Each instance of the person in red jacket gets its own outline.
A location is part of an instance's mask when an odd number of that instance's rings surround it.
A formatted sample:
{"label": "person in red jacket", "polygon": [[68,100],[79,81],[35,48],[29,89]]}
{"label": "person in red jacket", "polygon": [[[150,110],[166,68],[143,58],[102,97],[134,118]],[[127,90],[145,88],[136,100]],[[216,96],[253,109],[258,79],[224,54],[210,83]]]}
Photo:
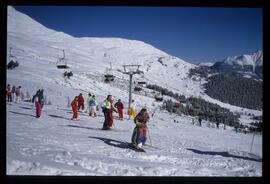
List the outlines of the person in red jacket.
{"label": "person in red jacket", "polygon": [[78,110],[81,108],[83,112],[84,108],[84,98],[81,92],[80,95],[78,97]]}
{"label": "person in red jacket", "polygon": [[117,108],[119,115],[119,120],[123,120],[123,112],[124,106],[122,102],[121,103],[121,99],[118,99],[118,101],[115,105],[115,108]]}
{"label": "person in red jacket", "polygon": [[76,121],[78,116],[78,102],[79,98],[77,95],[71,103],[72,110],[73,112],[73,116],[72,120]]}
{"label": "person in red jacket", "polygon": [[9,83],[7,86],[6,93],[8,98],[8,102],[12,102],[12,93],[11,88]]}

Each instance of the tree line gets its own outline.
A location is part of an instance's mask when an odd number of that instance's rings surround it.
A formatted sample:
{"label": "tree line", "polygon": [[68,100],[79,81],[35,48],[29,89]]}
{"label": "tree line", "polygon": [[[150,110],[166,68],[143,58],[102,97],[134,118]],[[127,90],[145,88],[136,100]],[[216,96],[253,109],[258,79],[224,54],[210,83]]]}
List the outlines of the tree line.
{"label": "tree line", "polygon": [[146,87],[153,90],[157,91],[163,94],[171,97],[175,99],[177,102],[173,102],[172,100],[165,100],[163,104],[163,108],[167,110],[167,111],[171,113],[175,113],[181,115],[182,113],[186,115],[195,116],[199,116],[204,119],[209,121],[222,123],[231,126],[240,127],[239,120],[240,115],[235,113],[235,114],[230,111],[230,110],[223,108],[216,104],[211,103],[206,101],[201,98],[191,97],[187,98],[183,95],[181,95],[177,93],[175,93],[157,85],[153,85],[149,84]]}

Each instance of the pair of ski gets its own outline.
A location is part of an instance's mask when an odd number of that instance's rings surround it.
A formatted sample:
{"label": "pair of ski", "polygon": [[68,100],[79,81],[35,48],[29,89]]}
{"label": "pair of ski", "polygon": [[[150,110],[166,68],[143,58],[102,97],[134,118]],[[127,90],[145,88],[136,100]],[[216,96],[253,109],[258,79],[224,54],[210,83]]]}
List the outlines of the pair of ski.
{"label": "pair of ski", "polygon": [[127,143],[132,150],[139,152],[147,152],[145,151],[149,148],[159,149],[160,148],[150,145],[146,144],[141,147],[139,147],[131,143],[128,143],[127,141]]}

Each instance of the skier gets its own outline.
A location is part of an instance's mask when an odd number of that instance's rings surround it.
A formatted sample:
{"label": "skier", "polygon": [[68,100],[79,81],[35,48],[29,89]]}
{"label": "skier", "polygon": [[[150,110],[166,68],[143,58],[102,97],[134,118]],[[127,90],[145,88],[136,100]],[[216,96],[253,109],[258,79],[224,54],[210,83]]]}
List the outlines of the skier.
{"label": "skier", "polygon": [[136,115],[136,105],[134,100],[133,99],[130,105],[130,109],[128,111],[129,119],[129,121],[132,115],[134,119]]}
{"label": "skier", "polygon": [[83,108],[81,108],[83,112],[84,108],[84,98],[81,92],[78,97],[78,110],[79,110],[81,106]]}
{"label": "skier", "polygon": [[41,90],[39,89],[36,94],[35,97],[35,102],[37,114],[38,117],[40,117],[42,113],[42,111],[44,104],[44,97],[43,93],[44,91],[42,88]]}
{"label": "skier", "polygon": [[16,89],[16,100],[14,100],[18,103],[20,103],[21,91],[21,86],[18,86]]}
{"label": "skier", "polygon": [[95,116],[97,116],[96,113],[97,101],[96,103],[95,95],[93,95],[89,103],[90,103],[89,114],[91,116],[97,117]]}
{"label": "skier", "polygon": [[109,101],[111,104],[111,108],[109,112],[109,128],[112,128],[113,122],[113,111],[117,112],[118,111],[114,108],[113,104],[113,100],[112,99]]}
{"label": "skier", "polygon": [[91,116],[90,111],[90,102],[92,98],[92,96],[90,92],[88,95],[88,100],[87,100],[89,112],[89,116]]}
{"label": "skier", "polygon": [[35,96],[34,101],[36,108],[36,118],[39,118],[41,115],[41,108],[42,110],[41,104],[39,100],[39,96],[38,98],[39,93],[38,95]]}
{"label": "skier", "polygon": [[40,90],[39,88],[35,95],[33,95],[32,99],[32,103],[36,102],[35,101],[35,97],[38,96],[39,92],[40,94]]}
{"label": "skier", "polygon": [[8,102],[12,102],[12,94],[10,84],[7,85],[6,94],[8,98]]}
{"label": "skier", "polygon": [[200,116],[198,120],[199,121],[199,125],[202,126],[201,121],[202,123],[202,118]]}
{"label": "skier", "polygon": [[78,115],[78,105],[79,97],[77,96],[76,95],[74,99],[71,103],[72,110],[73,112],[73,116],[72,120],[75,121],[77,121]]}
{"label": "skier", "polygon": [[39,101],[41,105],[41,110],[43,108],[44,104],[44,95],[43,94],[44,90],[42,88],[38,94]]}
{"label": "skier", "polygon": [[132,144],[136,147],[142,148],[141,147],[145,144],[147,137],[146,139],[147,123],[148,122],[150,118],[147,112],[147,109],[143,108],[142,108],[140,112],[138,114],[134,119],[134,124],[135,122],[136,126],[133,131],[133,133],[131,139]]}
{"label": "skier", "polygon": [[104,114],[104,119],[103,128],[101,129],[105,130],[109,130],[110,129],[109,125],[110,119],[109,113],[111,109],[111,105],[110,101],[112,100],[112,95],[108,95],[106,99],[103,102],[102,107],[102,111]]}
{"label": "skier", "polygon": [[12,87],[12,98],[14,102],[15,100],[16,90],[16,86],[14,84]]}
{"label": "skier", "polygon": [[118,99],[118,101],[115,105],[114,107],[118,109],[117,110],[119,114],[119,120],[123,120],[123,112],[124,106],[122,102],[121,103],[121,99]]}
{"label": "skier", "polygon": [[219,129],[219,122],[217,120],[216,124],[216,128]]}

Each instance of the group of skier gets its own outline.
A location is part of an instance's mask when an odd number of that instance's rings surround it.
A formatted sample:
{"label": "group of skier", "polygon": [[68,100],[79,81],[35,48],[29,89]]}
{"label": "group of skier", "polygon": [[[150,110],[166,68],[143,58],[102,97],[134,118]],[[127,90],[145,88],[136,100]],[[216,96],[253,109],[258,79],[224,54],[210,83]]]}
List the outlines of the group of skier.
{"label": "group of skier", "polygon": [[[6,90],[7,101],[9,102],[13,102],[20,103],[23,98],[23,94],[21,90],[22,87],[21,86],[17,86],[17,88],[14,84],[12,87],[12,89],[10,84],[8,84]],[[32,104],[33,102],[36,108],[36,117],[39,118],[41,116],[42,110],[44,104],[43,89],[39,89],[33,97],[32,100]]]}
{"label": "group of skier", "polygon": [[21,90],[21,86],[16,87],[14,84],[11,89],[11,85],[9,84],[8,83],[6,90],[7,101],[10,102],[15,102],[20,103],[22,94]]}
{"label": "group of skier", "polygon": [[[129,120],[130,120],[132,116],[134,119],[135,127],[132,134],[131,141],[134,147],[141,148],[142,145],[144,145],[147,139],[146,135],[147,131],[147,122],[148,122],[150,118],[147,112],[146,108],[142,108],[140,112],[136,115],[136,107],[135,102],[136,101],[132,100],[130,107],[128,110]],[[112,95],[108,95],[106,99],[101,103],[101,108],[104,115],[104,120],[102,128],[102,130],[108,130],[112,129],[113,125],[113,112],[119,113],[118,114],[118,116],[119,120],[123,121],[124,115],[124,105],[120,98],[114,105]],[[77,121],[78,119],[78,112],[81,108],[82,111],[84,111],[84,99],[82,93],[81,95],[81,92],[79,96],[75,96],[72,102],[71,103],[73,114],[72,120]],[[97,117],[96,111],[98,110],[99,106],[96,100],[95,95],[90,94],[89,92],[87,101],[89,112],[89,116],[93,117]]]}
{"label": "group of skier", "polygon": [[[133,99],[127,113],[129,117],[128,119],[134,118],[135,127],[132,134],[131,141],[134,146],[139,148],[146,143],[147,122],[149,121],[149,116],[147,112],[146,108],[142,108],[138,115],[136,112],[136,105]],[[120,98],[114,105],[112,95],[108,95],[107,97],[101,104],[102,111],[104,115],[104,121],[103,125],[102,130],[108,130],[112,129],[113,125],[113,112],[117,112],[119,120],[123,122],[124,116],[124,105]],[[44,90],[42,89],[38,89],[32,99],[32,102],[36,108],[36,116],[37,118],[41,117],[44,104],[44,94],[43,96]],[[79,95],[74,97],[73,101],[71,103],[73,114],[72,120],[78,120],[78,112],[80,109],[86,113],[84,105],[85,101],[81,92]],[[15,85],[11,87],[9,83],[6,90],[7,100],[9,102],[15,101],[14,102],[20,103],[21,97],[21,86],[16,87]],[[89,111],[89,116],[93,117],[97,117],[97,111],[100,109],[95,96],[90,93],[88,95],[87,103]]]}

